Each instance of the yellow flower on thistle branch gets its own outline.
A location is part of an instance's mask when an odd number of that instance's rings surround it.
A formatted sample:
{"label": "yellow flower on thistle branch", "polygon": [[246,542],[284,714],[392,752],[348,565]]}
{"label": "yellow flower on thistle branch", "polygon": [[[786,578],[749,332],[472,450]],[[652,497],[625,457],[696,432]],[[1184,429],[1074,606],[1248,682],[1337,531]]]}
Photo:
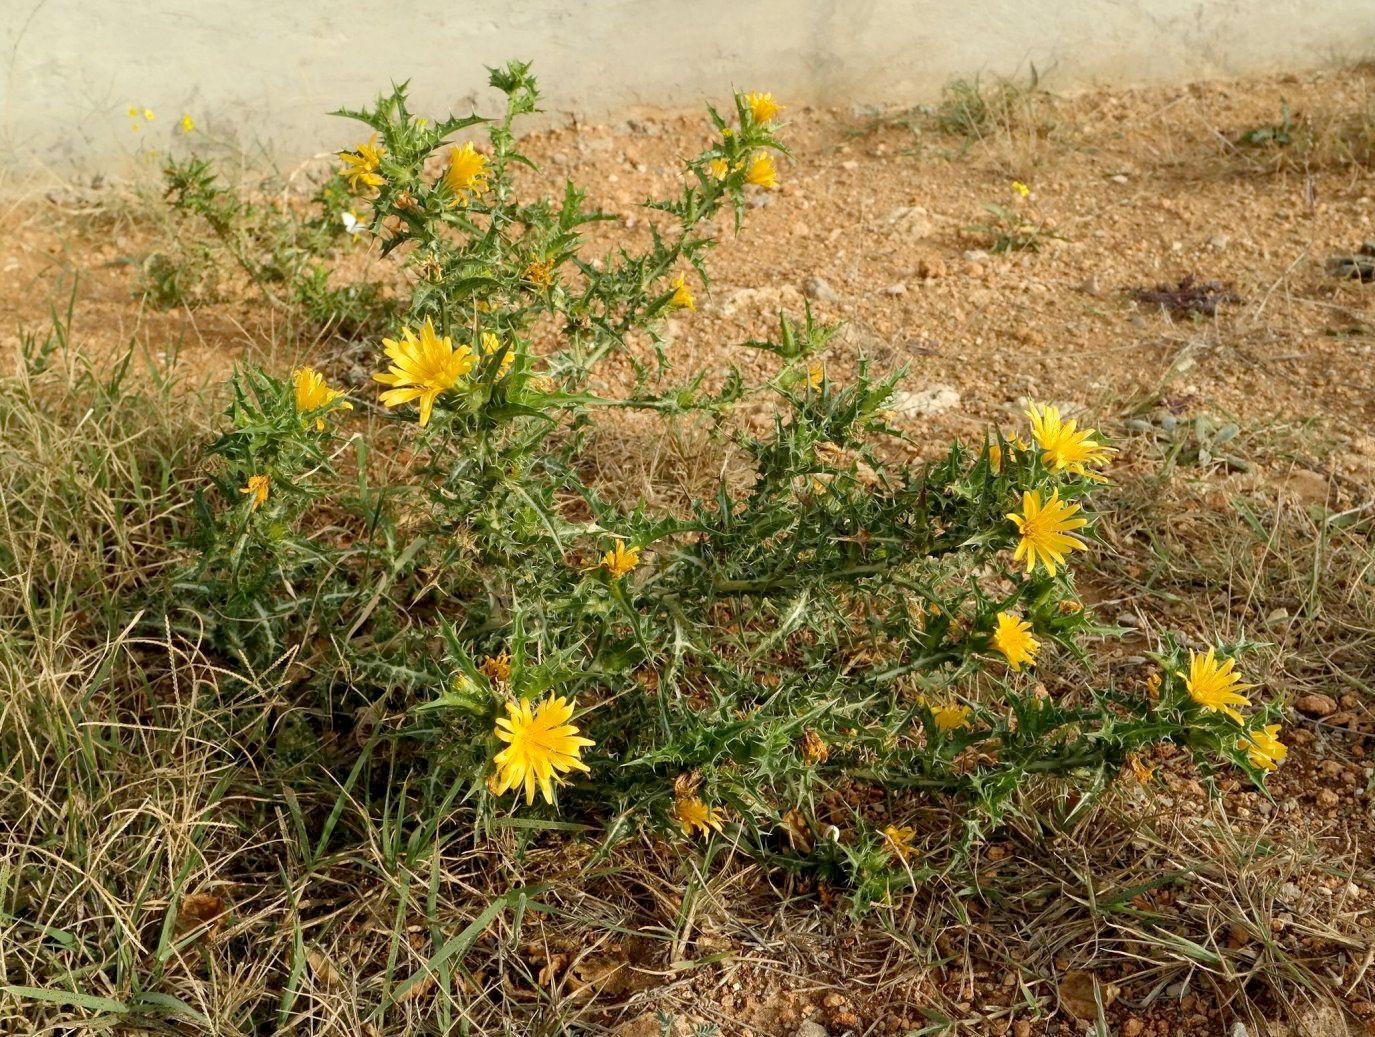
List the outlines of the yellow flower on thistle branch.
{"label": "yellow flower on thistle branch", "polygon": [[[481,338],[482,354],[485,359],[497,354],[503,347],[498,336],[491,332],[483,332]],[[513,349],[507,349],[502,357],[497,374],[497,380],[504,378],[514,363],[515,355]]]}
{"label": "yellow flower on thistle branch", "polygon": [[477,669],[494,683],[508,683],[511,675],[511,660],[509,651],[503,651],[494,656],[490,655],[485,657]]}
{"label": "yellow flower on thistle branch", "polygon": [[1104,464],[1115,451],[1095,440],[1096,429],[1078,430],[1076,419],[1062,420],[1058,407],[1031,402],[1025,413],[1031,422],[1033,437],[1042,450],[1042,461],[1051,469],[1058,472],[1068,472],[1097,479],[1103,478],[1087,470],[1086,466]]}
{"label": "yellow flower on thistle branch", "polygon": [[576,706],[563,697],[552,697],[533,707],[529,700],[507,703],[507,716],[497,718],[494,733],[496,738],[508,744],[493,758],[497,769],[494,791],[498,796],[510,790],[524,788],[527,804],[532,804],[537,785],[547,803],[554,803],[553,782],[563,783],[563,775],[575,769],[590,773],[590,769],[581,759],[582,749],[596,744],[591,740],[580,736],[579,728],[570,722]]}
{"label": "yellow flower on thistle branch", "polygon": [[1188,674],[1177,671],[1176,675],[1184,679],[1187,691],[1192,701],[1207,711],[1223,713],[1238,723],[1244,723],[1244,717],[1235,707],[1248,707],[1250,703],[1247,697],[1241,693],[1256,686],[1251,684],[1242,683],[1240,674],[1235,671],[1235,659],[1217,660],[1214,648],[1210,647],[1205,655],[1190,651],[1190,666]]}
{"label": "yellow flower on thistle branch", "polygon": [[467,345],[454,347],[449,336],[440,337],[427,316],[418,336],[409,328],[405,328],[400,339],[383,339],[385,355],[392,361],[390,372],[373,374],[374,380],[393,387],[380,396],[381,401],[388,409],[419,399],[421,427],[427,425],[436,399],[471,371],[476,363],[476,357]]}
{"label": "yellow flower on thistle branch", "polygon": [[883,829],[881,834],[888,848],[899,860],[906,862],[917,853],[914,843],[915,829],[911,827],[904,827],[889,825]]}
{"label": "yellow flower on thistle branch", "polygon": [[268,500],[270,483],[268,474],[256,474],[249,477],[245,486],[240,490],[241,494],[248,495],[250,502],[250,510],[256,510]]}
{"label": "yellow flower on thistle branch", "polygon": [[613,579],[618,579],[628,574],[636,568],[640,560],[640,551],[636,548],[626,548],[622,542],[617,541],[612,548],[603,554],[600,561],[600,566],[608,572]]}
{"label": "yellow flower on thistle branch", "polygon": [[674,290],[673,294],[669,301],[669,305],[675,308],[691,310],[695,311],[695,300],[686,283],[686,275],[680,274],[671,282],[671,286]]}
{"label": "yellow flower on thistle branch", "polygon": [[[306,414],[330,406],[337,399],[343,395],[342,391],[330,388],[320,374],[310,367],[302,367],[292,373],[295,395],[295,406],[298,414]],[[322,431],[325,427],[324,415],[319,415],[314,419],[317,431]],[[344,401],[335,408],[341,410],[352,410],[351,403]]]}
{"label": "yellow flower on thistle branch", "polygon": [[770,190],[777,189],[779,181],[773,157],[767,153],[758,153],[750,161],[746,174],[746,182]]}
{"label": "yellow flower on thistle branch", "polygon": [[686,795],[675,798],[674,811],[674,818],[686,837],[698,833],[705,835],[711,830],[719,834],[723,831],[724,813],[718,808],[709,806],[696,795]]}
{"label": "yellow flower on thistle branch", "polygon": [[717,180],[724,180],[728,175],[730,168],[728,160],[723,157],[718,157],[710,160],[707,164],[708,171]]}
{"label": "yellow flower on thistle branch", "polygon": [[1247,752],[1250,762],[1256,767],[1266,771],[1272,771],[1287,758],[1287,748],[1278,738],[1278,734],[1281,729],[1281,724],[1271,724],[1250,733],[1236,743],[1236,748]]}
{"label": "yellow flower on thistle branch", "polygon": [[1015,615],[1005,612],[999,612],[997,616],[997,625],[992,637],[992,646],[1004,655],[1013,670],[1018,670],[1024,664],[1033,664],[1040,645],[1032,636],[1030,623]]}
{"label": "yellow flower on thistle branch", "polygon": [[965,705],[951,704],[946,704],[937,707],[932,710],[933,721],[940,732],[947,734],[969,726],[969,718],[972,711],[971,707]]}
{"label": "yellow flower on thistle branch", "polygon": [[1023,493],[1023,514],[1010,513],[1006,516],[1016,526],[1021,538],[1014,554],[1014,560],[1026,559],[1026,572],[1030,575],[1039,561],[1049,576],[1054,576],[1058,566],[1064,566],[1067,553],[1076,550],[1086,550],[1085,543],[1071,532],[1087,524],[1087,519],[1077,515],[1081,505],[1061,502],[1058,490],[1053,491],[1048,501],[1042,502],[1039,491],[1032,490]]}
{"label": "yellow flower on thistle branch", "polygon": [[467,142],[460,148],[452,148],[449,153],[449,163],[442,180],[454,197],[451,204],[459,204],[465,201],[469,195],[479,195],[487,189],[489,177],[488,160],[486,156],[477,151],[471,142]]}
{"label": "yellow flower on thistle branch", "polygon": [[356,192],[369,188],[380,187],[385,181],[378,171],[381,159],[386,153],[385,148],[377,143],[377,134],[373,133],[368,141],[359,143],[352,151],[339,152],[339,156],[345,164],[340,174],[349,182],[351,188]]}
{"label": "yellow flower on thistle branch", "polygon": [[757,124],[768,122],[775,118],[783,106],[776,103],[772,93],[751,92],[746,95],[745,99],[753,120]]}

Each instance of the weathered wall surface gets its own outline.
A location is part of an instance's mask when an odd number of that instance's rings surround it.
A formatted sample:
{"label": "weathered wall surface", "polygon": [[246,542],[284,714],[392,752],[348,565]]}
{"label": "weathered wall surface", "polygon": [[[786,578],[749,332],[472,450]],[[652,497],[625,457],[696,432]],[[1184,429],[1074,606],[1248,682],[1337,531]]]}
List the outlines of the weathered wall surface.
{"label": "weathered wall surface", "polygon": [[515,57],[533,58],[551,110],[598,117],[639,106],[694,107],[705,97],[722,98],[730,85],[771,89],[790,104],[929,101],[952,76],[983,72],[1008,74],[1035,64],[1055,89],[1227,76],[1256,71],[1305,68],[1375,55],[1375,0],[685,0],[491,0],[402,3],[391,0],[0,0],[0,147],[19,168],[60,172],[118,162],[135,148],[126,110],[132,104],[153,109],[158,119],[139,140],[163,133],[186,111],[203,127],[265,146],[287,160],[337,146],[348,132],[324,113],[339,105],[365,102],[390,80],[410,78],[418,108],[464,108],[486,99],[484,66]]}

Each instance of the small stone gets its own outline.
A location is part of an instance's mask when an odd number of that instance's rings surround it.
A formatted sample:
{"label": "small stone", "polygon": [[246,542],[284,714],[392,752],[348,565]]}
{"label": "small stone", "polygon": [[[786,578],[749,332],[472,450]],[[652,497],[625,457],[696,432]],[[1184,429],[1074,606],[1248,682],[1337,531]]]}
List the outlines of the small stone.
{"label": "small stone", "polygon": [[1296,709],[1305,715],[1317,717],[1327,717],[1337,711],[1337,704],[1333,698],[1325,694],[1314,692],[1305,694],[1299,697],[1295,704]]}
{"label": "small stone", "polygon": [[1123,1037],[1140,1037],[1144,1030],[1144,1023],[1140,1020],[1134,1017],[1130,1017],[1122,1024],[1122,1031]]}
{"label": "small stone", "polygon": [[1290,614],[1287,609],[1281,607],[1273,610],[1267,614],[1265,621],[1266,625],[1275,625],[1280,623],[1289,618]]}
{"label": "small stone", "polygon": [[1250,1032],[1244,1023],[1238,1021],[1233,1023],[1229,1033],[1228,1037],[1251,1037]]}
{"label": "small stone", "polygon": [[800,1024],[795,1032],[794,1037],[830,1037],[826,1028],[813,1020],[805,1020]]}
{"label": "small stone", "polygon": [[1031,1023],[1026,1020],[1018,1020],[1013,1025],[1012,1032],[1014,1037],[1031,1037]]}
{"label": "small stone", "polygon": [[1340,797],[1336,792],[1330,789],[1322,789],[1317,794],[1317,801],[1319,805],[1325,808],[1332,808],[1337,806],[1340,802]]}
{"label": "small stone", "polygon": [[1304,899],[1302,890],[1294,882],[1285,882],[1280,885],[1277,891],[1279,898],[1285,903],[1290,906],[1296,906]]}
{"label": "small stone", "polygon": [[1111,182],[1119,184],[1125,184],[1129,182],[1128,176],[1121,173],[1110,176],[1109,178]]}
{"label": "small stone", "polygon": [[849,171],[852,171],[858,168],[859,164],[857,160],[851,159],[841,163],[842,169]]}
{"label": "small stone", "polygon": [[916,267],[917,277],[926,280],[941,278],[947,276],[947,270],[944,260],[939,257],[926,257],[919,260]]}
{"label": "small stone", "polygon": [[961,399],[959,392],[950,385],[938,384],[917,392],[897,392],[893,394],[892,408],[900,417],[928,417],[943,413],[959,406]]}
{"label": "small stone", "polygon": [[1208,246],[1213,249],[1219,251],[1225,250],[1230,243],[1230,239],[1228,235],[1224,233],[1218,233],[1208,239]]}
{"label": "small stone", "polygon": [[806,279],[803,286],[804,295],[813,300],[826,303],[833,303],[839,301],[839,294],[821,277],[814,276]]}
{"label": "small stone", "polygon": [[882,289],[883,294],[895,297],[905,295],[907,291],[907,286],[903,283],[895,283]]}

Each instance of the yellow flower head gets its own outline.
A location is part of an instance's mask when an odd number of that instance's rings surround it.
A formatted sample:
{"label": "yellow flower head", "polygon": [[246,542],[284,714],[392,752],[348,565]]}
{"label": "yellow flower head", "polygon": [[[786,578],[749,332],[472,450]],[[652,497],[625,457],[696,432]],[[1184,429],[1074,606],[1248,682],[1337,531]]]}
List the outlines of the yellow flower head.
{"label": "yellow flower head", "polygon": [[807,387],[812,390],[820,391],[825,379],[825,367],[823,361],[817,360],[811,363],[807,370]]}
{"label": "yellow flower head", "polygon": [[1058,407],[1050,405],[1038,405],[1032,401],[1026,413],[1031,423],[1034,440],[1043,449],[1042,460],[1053,471],[1066,471],[1083,476],[1100,478],[1086,469],[1085,465],[1097,465],[1106,462],[1115,451],[1103,445],[1094,438],[1097,434],[1095,429],[1078,430],[1076,420],[1062,421]]}
{"label": "yellow flower head", "polygon": [[749,92],[745,99],[751,113],[753,121],[757,124],[771,121],[782,110],[782,106],[776,103],[771,93]]}
{"label": "yellow flower head", "polygon": [[487,157],[476,150],[471,142],[467,142],[460,148],[452,148],[449,153],[449,164],[443,176],[444,185],[454,194],[453,204],[457,204],[465,200],[469,194],[478,195],[487,189],[489,174]]}
{"label": "yellow flower head", "polygon": [[991,470],[996,474],[1001,472],[1003,461],[1003,451],[1001,445],[995,442],[988,445],[988,457]]}
{"label": "yellow flower head", "polygon": [[750,161],[746,175],[746,182],[771,190],[776,189],[778,185],[778,178],[773,158],[770,154],[762,152],[756,154]]}
{"label": "yellow flower head", "polygon": [[1026,572],[1031,573],[1039,561],[1049,575],[1054,576],[1058,566],[1064,566],[1067,552],[1086,549],[1084,542],[1070,532],[1087,524],[1087,519],[1075,516],[1081,505],[1061,502],[1058,490],[1053,491],[1050,498],[1043,505],[1039,491],[1024,491],[1023,498],[1024,514],[1009,513],[1006,517],[1016,525],[1022,537],[1014,554],[1014,560],[1026,559]]}
{"label": "yellow flower head", "polygon": [[541,288],[548,288],[552,283],[553,260],[532,260],[526,267],[523,274],[525,280]]}
{"label": "yellow flower head", "polygon": [[716,180],[724,180],[728,174],[730,169],[728,160],[723,157],[719,157],[710,160],[707,165],[708,170]]}
{"label": "yellow flower head", "polygon": [[195,130],[195,122],[190,114],[184,114],[179,123],[180,132],[187,136]]}
{"label": "yellow flower head", "polygon": [[933,719],[939,731],[943,733],[950,733],[968,726],[971,707],[957,704],[944,704],[932,710]]}
{"label": "yellow flower head", "polygon": [[507,703],[507,716],[497,718],[494,735],[508,745],[493,757],[497,769],[495,793],[500,795],[523,786],[528,804],[532,803],[537,785],[547,803],[553,804],[553,782],[563,783],[562,775],[575,769],[587,772],[591,770],[581,759],[581,750],[596,743],[579,735],[579,728],[570,722],[576,705],[561,697],[552,697],[533,707],[528,700]]}
{"label": "yellow flower head", "polygon": [[826,762],[829,757],[829,747],[817,732],[809,728],[804,731],[801,743],[802,755],[808,764],[821,764]]}
{"label": "yellow flower head", "polygon": [[270,480],[267,474],[256,474],[249,477],[245,486],[240,490],[241,494],[249,495],[251,503],[250,510],[255,510],[268,500]]}
{"label": "yellow flower head", "polygon": [[[295,406],[298,413],[304,414],[330,406],[337,399],[343,395],[342,391],[330,388],[320,374],[310,367],[304,367],[294,371],[292,376],[295,390]],[[315,418],[315,426],[318,432],[325,428],[325,418],[321,415]],[[344,400],[336,409],[345,410],[352,410],[352,404]]]}
{"label": "yellow flower head", "polygon": [[[498,336],[491,332],[483,332],[481,336],[482,357],[490,357],[502,350],[502,345]],[[506,375],[514,363],[515,359],[514,350],[508,349],[502,357],[497,375],[498,381]]]}
{"label": "yellow flower head", "polygon": [[670,300],[670,305],[675,308],[695,310],[695,300],[686,283],[685,275],[680,274],[671,282],[674,292]]}
{"label": "yellow flower head", "polygon": [[1127,763],[1136,781],[1143,785],[1148,783],[1154,776],[1154,768],[1142,760],[1138,755],[1133,753],[1127,757]]}
{"label": "yellow flower head", "polygon": [[381,402],[389,409],[418,399],[420,403],[420,426],[428,424],[435,400],[441,394],[451,388],[475,366],[476,360],[472,350],[465,345],[454,348],[450,336],[438,336],[428,316],[418,336],[409,328],[405,328],[400,340],[383,339],[385,355],[392,361],[390,372],[373,374],[374,380],[393,387],[381,395]]}
{"label": "yellow flower head", "polygon": [[509,681],[511,674],[510,652],[504,651],[494,656],[486,656],[478,668],[480,672],[490,680],[497,683],[505,683]]}
{"label": "yellow flower head", "polygon": [[634,548],[627,549],[622,542],[617,541],[612,548],[603,555],[600,561],[600,566],[609,572],[613,579],[620,578],[634,570],[639,563],[640,553],[638,549]]}
{"label": "yellow flower head", "polygon": [[340,152],[339,156],[345,164],[340,173],[349,183],[354,192],[379,187],[385,182],[378,172],[380,161],[385,152],[385,148],[377,144],[377,136],[375,132],[368,141],[360,143],[350,152]]}
{"label": "yellow flower head", "polygon": [[1277,738],[1282,725],[1271,724],[1249,734],[1243,739],[1236,742],[1236,748],[1247,752],[1250,763],[1263,770],[1272,771],[1287,758],[1287,747]]}
{"label": "yellow flower head", "polygon": [[1012,180],[1011,185],[1014,192],[1022,198],[1027,198],[1030,193],[1030,188],[1024,183],[1018,180]]}
{"label": "yellow flower head", "polygon": [[993,647],[1003,654],[1013,670],[1019,670],[1022,664],[1033,664],[1040,645],[1031,635],[1031,625],[1017,616],[1006,612],[999,612],[997,616],[997,626],[992,637]]}
{"label": "yellow flower head", "polygon": [[915,834],[915,828],[889,825],[882,830],[882,836],[889,850],[899,859],[905,862],[917,852],[914,842]]}
{"label": "yellow flower head", "polygon": [[1229,659],[1219,662],[1216,658],[1215,650],[1211,646],[1204,657],[1190,651],[1190,667],[1188,675],[1178,671],[1176,675],[1184,679],[1189,696],[1197,705],[1210,712],[1222,712],[1238,723],[1244,723],[1244,717],[1234,706],[1250,706],[1249,700],[1241,693],[1256,686],[1241,682],[1241,675],[1235,671],[1235,660]]}
{"label": "yellow flower head", "polygon": [[142,115],[145,121],[152,122],[155,118],[155,114],[151,109],[143,108]]}
{"label": "yellow flower head", "polygon": [[725,815],[719,808],[707,806],[697,795],[681,795],[675,798],[674,818],[679,825],[684,835],[690,836],[697,832],[705,835],[710,831],[721,833]]}
{"label": "yellow flower head", "polygon": [[138,117],[140,113],[140,110],[138,106],[130,105],[127,110],[127,114],[129,118],[133,119]]}

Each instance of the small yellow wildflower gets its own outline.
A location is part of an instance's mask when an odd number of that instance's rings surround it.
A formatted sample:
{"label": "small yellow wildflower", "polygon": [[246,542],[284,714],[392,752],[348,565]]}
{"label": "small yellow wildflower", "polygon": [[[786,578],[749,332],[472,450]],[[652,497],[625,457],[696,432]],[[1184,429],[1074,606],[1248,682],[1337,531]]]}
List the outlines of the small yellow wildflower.
{"label": "small yellow wildflower", "polygon": [[746,182],[770,190],[777,189],[779,181],[773,158],[769,153],[758,153],[750,161],[746,175]]}
{"label": "small yellow wildflower", "polygon": [[1087,519],[1075,516],[1081,505],[1061,502],[1058,490],[1053,491],[1051,497],[1043,504],[1038,490],[1023,492],[1023,514],[1009,513],[1006,517],[1015,524],[1022,537],[1014,554],[1014,560],[1026,559],[1026,573],[1031,573],[1039,562],[1050,576],[1055,576],[1057,565],[1064,566],[1067,553],[1076,550],[1087,550],[1084,542],[1070,532],[1087,524]]}
{"label": "small yellow wildflower", "polygon": [[1215,648],[1210,647],[1206,655],[1201,656],[1191,650],[1189,673],[1177,672],[1177,676],[1184,678],[1189,697],[1197,704],[1209,712],[1222,712],[1238,723],[1244,723],[1244,717],[1234,706],[1250,706],[1249,700],[1241,693],[1256,686],[1241,682],[1241,675],[1235,671],[1235,660],[1229,659],[1219,662],[1216,658]]}
{"label": "small yellow wildflower", "polygon": [[823,764],[829,759],[829,747],[817,732],[809,728],[804,731],[801,743],[802,755],[808,764]]}
{"label": "small yellow wildflower", "polygon": [[[298,414],[304,414],[330,406],[337,399],[343,395],[342,391],[330,388],[320,374],[310,367],[303,367],[294,371],[292,376],[295,390],[295,406]],[[315,417],[315,426],[318,431],[323,431],[325,427],[324,415]],[[338,405],[337,410],[352,410],[352,404],[346,401]]]}
{"label": "small yellow wildflower", "polygon": [[533,707],[528,700],[507,703],[507,716],[497,718],[494,736],[508,745],[493,758],[498,771],[495,794],[500,795],[510,790],[524,788],[527,805],[533,802],[537,784],[547,804],[553,804],[553,781],[564,782],[562,775],[575,769],[590,773],[590,769],[581,759],[582,749],[596,744],[591,740],[580,736],[578,727],[570,722],[576,705],[562,697],[552,697]]}
{"label": "small yellow wildflower", "polygon": [[771,121],[782,110],[782,106],[776,103],[771,93],[749,92],[745,99],[751,113],[753,121],[757,124]]}
{"label": "small yellow wildflower", "polygon": [[1154,768],[1142,760],[1138,755],[1133,753],[1127,756],[1127,763],[1135,780],[1142,785],[1146,784],[1154,777]]}
{"label": "small yellow wildflower", "polygon": [[682,795],[675,798],[674,817],[686,837],[698,833],[706,835],[710,830],[720,834],[723,828],[724,814],[719,808],[707,806],[697,795]]}
{"label": "small yellow wildflower", "polygon": [[1013,670],[1019,670],[1022,664],[1033,664],[1040,645],[1031,635],[1031,625],[1020,617],[1006,612],[999,612],[997,616],[997,626],[992,637],[992,645],[1004,655]]}
{"label": "small yellow wildflower", "polygon": [[144,108],[142,112],[142,116],[144,120],[150,122],[155,120],[155,113],[150,109]]}
{"label": "small yellow wildflower", "polygon": [[[490,357],[502,350],[502,345],[498,336],[491,332],[483,332],[481,336],[482,356]],[[507,349],[502,358],[497,375],[498,381],[506,375],[514,363],[515,359],[514,350]]]}
{"label": "small yellow wildflower", "polygon": [[270,480],[267,474],[256,474],[249,477],[245,486],[240,490],[241,494],[249,495],[251,503],[250,510],[255,510],[268,500]]}
{"label": "small yellow wildflower", "polygon": [[443,176],[444,185],[455,195],[452,204],[459,204],[470,195],[478,195],[487,189],[489,176],[487,157],[476,150],[471,142],[467,142],[460,148],[451,148],[449,154],[449,164]]}
{"label": "small yellow wildflower", "polygon": [[419,399],[420,408],[420,426],[428,425],[435,399],[442,393],[451,388],[475,366],[476,360],[472,350],[465,345],[454,348],[450,336],[438,336],[428,316],[418,336],[409,328],[404,328],[401,340],[383,339],[384,351],[392,363],[390,372],[373,374],[374,380],[393,387],[379,397],[384,406],[391,408]]}
{"label": "small yellow wildflower", "polygon": [[636,548],[626,548],[622,542],[617,541],[611,550],[604,553],[600,561],[600,566],[609,572],[613,579],[618,579],[633,571],[639,563],[640,557],[640,551]]}
{"label": "small yellow wildflower", "polygon": [[127,108],[127,114],[129,118],[134,119],[138,117],[140,113],[140,108],[132,105]]}
{"label": "small yellow wildflower", "polygon": [[686,283],[685,275],[679,274],[671,283],[674,292],[670,300],[670,305],[675,308],[686,309],[695,311],[695,300]]}
{"label": "small yellow wildflower", "polygon": [[728,174],[730,169],[728,160],[723,157],[719,157],[710,160],[707,165],[708,170],[715,179],[720,180],[724,180]]}
{"label": "small yellow wildflower", "polygon": [[809,389],[817,391],[821,390],[825,377],[825,367],[822,361],[818,360],[812,362],[807,369],[807,385]]}
{"label": "small yellow wildflower", "polygon": [[1154,700],[1159,698],[1162,684],[1162,678],[1159,670],[1154,670],[1146,676],[1145,684],[1148,696]]}
{"label": "small yellow wildflower", "polygon": [[944,704],[932,710],[933,719],[939,731],[943,733],[949,733],[969,726],[969,716],[972,711],[970,706],[954,704]]}
{"label": "small yellow wildflower", "polygon": [[1003,460],[1003,452],[1000,444],[996,443],[990,443],[988,449],[988,457],[991,470],[996,474],[1001,472]]}
{"label": "small yellow wildflower", "polygon": [[194,131],[196,127],[194,120],[190,114],[184,114],[179,123],[180,132],[185,135],[188,135]]}
{"label": "small yellow wildflower", "polygon": [[1051,469],[1096,478],[1102,478],[1086,469],[1085,465],[1098,465],[1106,462],[1115,451],[1094,439],[1097,433],[1094,429],[1077,430],[1077,420],[1062,421],[1058,408],[1052,405],[1042,405],[1032,402],[1025,413],[1030,420],[1034,438],[1043,451],[1042,460]]}
{"label": "small yellow wildflower", "polygon": [[1030,193],[1030,188],[1024,183],[1019,180],[1012,180],[1011,186],[1015,193],[1024,199],[1028,197]]}
{"label": "small yellow wildflower", "polygon": [[523,273],[524,279],[541,288],[548,288],[552,283],[553,260],[532,260],[526,267]]}
{"label": "small yellow wildflower", "polygon": [[881,834],[890,851],[899,859],[905,862],[918,852],[914,844],[915,828],[889,825],[883,829]]}
{"label": "small yellow wildflower", "polygon": [[478,668],[480,672],[490,680],[497,683],[505,683],[510,680],[511,672],[511,660],[509,651],[502,651],[496,655],[485,656]]}
{"label": "small yellow wildflower", "polygon": [[340,152],[339,156],[345,164],[340,174],[349,182],[351,188],[355,191],[379,187],[385,182],[378,172],[381,159],[385,154],[385,148],[377,143],[377,136],[375,132],[368,141],[359,143],[351,152]]}
{"label": "small yellow wildflower", "polygon": [[1251,764],[1263,770],[1272,771],[1287,758],[1287,748],[1278,738],[1278,734],[1281,729],[1281,724],[1271,724],[1248,734],[1246,738],[1239,740],[1236,744],[1236,748],[1246,751]]}

